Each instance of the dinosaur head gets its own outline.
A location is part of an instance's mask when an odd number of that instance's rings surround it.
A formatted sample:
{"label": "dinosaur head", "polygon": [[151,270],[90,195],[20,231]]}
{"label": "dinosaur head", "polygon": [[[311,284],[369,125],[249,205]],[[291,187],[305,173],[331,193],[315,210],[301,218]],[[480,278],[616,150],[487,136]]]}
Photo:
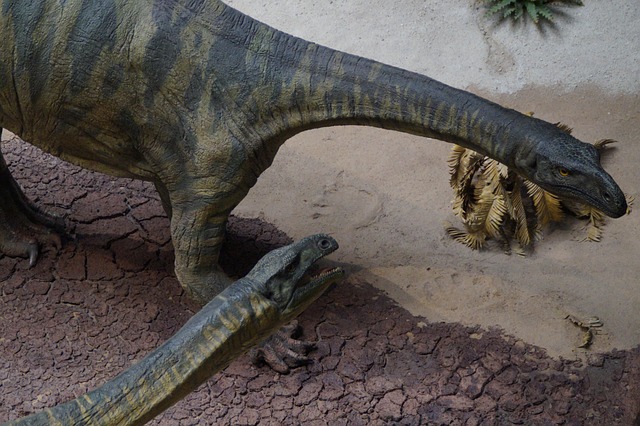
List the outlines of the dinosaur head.
{"label": "dinosaur head", "polygon": [[344,275],[342,268],[325,269],[318,272],[312,272],[315,262],[336,250],[339,246],[334,239],[326,235],[320,234],[310,236],[290,245],[274,250],[263,257],[249,273],[246,277],[258,285],[258,289],[264,297],[276,304],[281,315],[281,320],[286,321],[294,318],[316,299],[333,283]]}
{"label": "dinosaur head", "polygon": [[592,145],[580,141],[565,132],[556,130],[551,138],[540,140],[533,142],[516,156],[515,165],[517,171],[524,176],[544,189],[558,196],[588,204],[600,210],[607,215],[614,218],[623,216],[627,211],[627,204],[624,194],[614,180],[602,167],[600,163],[600,152]]}

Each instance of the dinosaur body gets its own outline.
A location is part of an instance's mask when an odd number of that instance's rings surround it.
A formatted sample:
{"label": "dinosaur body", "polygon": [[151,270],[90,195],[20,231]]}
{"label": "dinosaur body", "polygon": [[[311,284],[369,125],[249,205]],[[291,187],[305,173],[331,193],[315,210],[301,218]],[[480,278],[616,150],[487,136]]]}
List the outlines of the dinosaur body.
{"label": "dinosaur body", "polygon": [[[53,154],[77,164],[113,175],[154,181],[171,221],[171,232],[176,255],[175,274],[190,295],[204,304],[231,282],[216,266],[227,217],[273,160],[279,148],[289,137],[308,129],[334,125],[353,124],[380,127],[453,142],[496,159],[547,190],[586,202],[617,218],[626,212],[626,203],[620,188],[600,166],[598,151],[546,122],[527,116],[423,76],[371,60],[343,53],[296,38],[256,21],[217,0],[150,0],[135,2],[120,0],[42,0],[31,2],[0,0],[0,126]],[[40,225],[42,217],[27,201],[0,160],[0,252],[36,258],[38,242],[50,238]]]}
{"label": "dinosaur body", "polygon": [[170,339],[142,360],[103,386],[76,399],[24,418],[7,423],[7,425],[129,425],[144,424],[185,396],[248,349],[300,313],[344,273],[338,268],[322,272],[315,277],[308,275],[308,270],[316,261],[337,249],[338,245],[332,238],[324,235],[313,235],[289,246],[272,251],[262,258],[246,277],[237,281],[211,301],[196,314]]}

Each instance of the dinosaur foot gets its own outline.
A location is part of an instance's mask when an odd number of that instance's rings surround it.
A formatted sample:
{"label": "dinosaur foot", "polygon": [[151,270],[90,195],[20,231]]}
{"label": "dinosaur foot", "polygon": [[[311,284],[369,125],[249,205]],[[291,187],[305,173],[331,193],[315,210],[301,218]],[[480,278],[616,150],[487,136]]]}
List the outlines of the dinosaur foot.
{"label": "dinosaur foot", "polygon": [[283,327],[260,345],[251,350],[249,354],[254,365],[268,365],[277,372],[283,374],[289,373],[291,369],[297,367],[311,363],[313,360],[306,355],[315,348],[315,343],[296,339],[301,335],[302,328],[298,324],[296,319],[289,324]]}
{"label": "dinosaur foot", "polygon": [[0,171],[0,253],[10,256],[24,257],[28,258],[30,267],[35,265],[39,254],[40,245],[54,245],[58,251],[61,247],[61,241],[58,232],[63,232],[65,224],[62,218],[47,214],[31,204],[6,169]]}

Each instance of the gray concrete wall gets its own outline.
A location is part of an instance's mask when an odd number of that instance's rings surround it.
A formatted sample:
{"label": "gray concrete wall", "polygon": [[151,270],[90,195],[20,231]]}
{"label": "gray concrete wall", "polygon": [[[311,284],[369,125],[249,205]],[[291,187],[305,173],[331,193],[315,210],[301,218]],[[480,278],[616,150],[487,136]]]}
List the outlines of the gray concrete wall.
{"label": "gray concrete wall", "polygon": [[376,0],[274,0],[267,2],[244,0],[225,0],[228,4],[283,31],[335,48],[375,59],[418,72],[460,88],[474,87],[483,92],[512,93],[526,86],[553,86],[569,91],[580,85],[595,85],[613,94],[636,93],[640,90],[640,2],[636,0],[586,0],[583,7],[561,7],[554,27],[546,26],[542,31],[529,20],[514,25],[509,21],[496,25],[496,19],[485,17],[483,2],[470,0],[414,0],[399,2]]}

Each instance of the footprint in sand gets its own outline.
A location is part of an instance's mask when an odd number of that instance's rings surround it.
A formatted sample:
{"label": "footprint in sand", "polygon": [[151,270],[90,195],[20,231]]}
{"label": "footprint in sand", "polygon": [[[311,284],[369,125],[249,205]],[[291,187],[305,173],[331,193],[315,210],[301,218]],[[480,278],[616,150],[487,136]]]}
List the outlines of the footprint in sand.
{"label": "footprint in sand", "polygon": [[330,218],[328,225],[339,228],[335,230],[365,228],[375,223],[383,216],[384,204],[382,199],[373,188],[365,184],[356,186],[352,179],[345,182],[344,173],[342,170],[332,181],[324,186],[323,191],[311,200],[312,212],[310,216],[311,220],[320,220],[325,217]]}

